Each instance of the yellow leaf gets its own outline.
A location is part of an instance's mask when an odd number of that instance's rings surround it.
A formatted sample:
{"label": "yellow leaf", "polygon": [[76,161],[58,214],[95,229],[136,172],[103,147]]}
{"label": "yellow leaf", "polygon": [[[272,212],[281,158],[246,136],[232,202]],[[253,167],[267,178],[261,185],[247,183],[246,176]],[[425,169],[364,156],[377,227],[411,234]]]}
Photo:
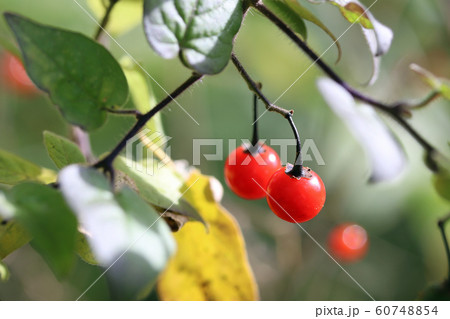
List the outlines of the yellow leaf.
{"label": "yellow leaf", "polygon": [[174,234],[178,247],[178,251],[170,261],[167,268],[161,276],[158,283],[158,293],[161,300],[258,300],[257,286],[248,262],[244,241],[239,226],[231,214],[215,201],[210,185],[210,178],[194,172],[189,178],[186,184],[184,199],[188,201],[201,215],[209,227],[207,231],[200,222],[189,222],[178,232]]}
{"label": "yellow leaf", "polygon": [[[112,10],[109,22],[106,28],[112,35],[116,35],[127,32],[136,26],[141,22],[143,14],[143,5],[142,1],[138,0],[122,0],[117,3]],[[95,16],[99,19],[103,18],[106,10],[104,3],[108,4],[108,1],[98,0],[88,0],[88,4],[90,8],[93,12]]]}

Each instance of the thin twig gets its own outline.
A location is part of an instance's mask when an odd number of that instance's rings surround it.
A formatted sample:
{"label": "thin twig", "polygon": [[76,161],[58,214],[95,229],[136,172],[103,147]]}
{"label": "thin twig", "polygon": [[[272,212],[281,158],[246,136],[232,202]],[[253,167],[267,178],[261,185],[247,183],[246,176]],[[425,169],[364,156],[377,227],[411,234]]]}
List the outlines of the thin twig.
{"label": "thin twig", "polygon": [[123,110],[117,109],[105,108],[103,109],[109,113],[121,115],[132,115],[138,117],[142,116],[142,113],[137,110]]}
{"label": "thin twig", "polygon": [[120,0],[109,0],[109,4],[106,8],[106,11],[101,22],[100,23],[98,28],[95,34],[94,39],[98,41],[103,31],[106,27],[109,21],[110,16],[113,9],[116,4]]}
{"label": "thin twig", "polygon": [[234,53],[232,53],[231,58],[233,63],[243,78],[246,82],[250,90],[255,94],[262,100],[268,111],[276,112],[286,117],[290,115],[291,111],[280,107],[270,102],[261,91],[260,87],[250,76],[244,68]]}
{"label": "thin twig", "polygon": [[204,75],[194,73],[183,83],[169,95],[163,100],[149,111],[138,118],[136,123],[130,130],[109,154],[97,163],[93,165],[96,168],[102,168],[105,172],[111,174],[111,180],[113,181],[113,172],[112,164],[115,159],[125,147],[128,141],[139,132],[152,117],[187,89],[192,85],[201,79]]}

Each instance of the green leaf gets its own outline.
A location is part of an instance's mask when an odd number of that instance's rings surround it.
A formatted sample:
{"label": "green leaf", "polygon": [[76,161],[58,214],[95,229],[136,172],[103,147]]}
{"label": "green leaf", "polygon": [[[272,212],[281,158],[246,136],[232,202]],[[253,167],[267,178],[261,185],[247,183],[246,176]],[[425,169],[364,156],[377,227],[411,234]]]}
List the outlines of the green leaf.
{"label": "green leaf", "polygon": [[303,20],[303,7],[295,0],[263,0],[264,4],[272,11],[278,16],[295,32],[301,35],[305,40],[307,37],[307,30],[305,24]]}
{"label": "green leaf", "polygon": [[443,78],[439,78],[427,70],[420,66],[416,64],[410,64],[410,69],[419,75],[425,83],[429,86],[435,91],[439,93],[448,100],[450,100],[450,80]]}
{"label": "green leaf", "polygon": [[0,183],[11,185],[17,184],[24,181],[29,180],[36,180],[41,173],[41,168],[34,164],[15,155],[5,151],[0,150]]}
{"label": "green leaf", "polygon": [[216,74],[223,70],[230,59],[234,38],[240,27],[244,12],[244,5],[242,0],[144,0],[144,26],[149,43],[160,56],[167,59],[178,56],[185,66],[202,74]]}
{"label": "green leaf", "polygon": [[11,253],[17,249],[28,243],[31,239],[27,231],[13,219],[16,214],[16,208],[14,204],[7,198],[6,194],[0,191],[0,260],[4,258]]}
{"label": "green leaf", "polygon": [[141,196],[151,204],[163,209],[163,211],[168,210],[190,217],[190,218],[205,223],[200,214],[188,203],[182,197],[181,190],[185,182],[168,167],[164,166],[160,167],[158,163],[152,163],[147,160],[146,163],[132,161],[123,157],[118,157],[114,163],[116,168],[129,176],[135,183],[139,191]]}
{"label": "green leaf", "polygon": [[[443,198],[450,201],[450,159],[437,152],[431,153],[431,159],[436,167],[434,168],[438,169],[434,172],[432,179],[433,184],[438,194]],[[426,158],[425,160],[430,160]]]}
{"label": "green leaf", "polygon": [[31,240],[30,236],[23,226],[19,225],[16,221],[11,220],[7,221],[5,220],[0,226],[0,260],[4,258],[19,248],[26,244]]}
{"label": "green leaf", "polygon": [[127,188],[122,189],[116,196],[111,190],[109,183],[104,176],[95,170],[77,165],[71,165],[62,170],[59,177],[59,181],[62,193],[80,221],[81,226],[89,235],[87,239],[94,253],[95,258],[101,266],[107,268],[114,264],[106,274],[111,284],[114,299],[139,299],[145,296],[153,286],[159,273],[164,269],[168,260],[175,250],[175,242],[168,227],[158,214],[133,191]]}
{"label": "green leaf", "polygon": [[20,183],[24,181],[38,181],[44,183],[51,183],[55,181],[56,177],[53,171],[45,168],[42,168],[34,164],[11,153],[1,150],[0,151],[0,183],[11,185],[15,185]]}
{"label": "green leaf", "polygon": [[17,220],[33,238],[32,243],[35,248],[44,258],[55,273],[59,277],[67,275],[73,266],[76,230],[77,222],[75,217],[65,202],[60,192],[50,187],[44,185],[31,183],[23,183],[14,187],[7,195],[9,201],[15,205],[16,209],[16,216]]}
{"label": "green leaf", "polygon": [[57,167],[60,169],[71,164],[80,163],[86,162],[85,158],[76,144],[64,137],[58,135],[54,133],[45,130],[43,134],[44,138],[44,143],[48,153],[50,157]]}
{"label": "green leaf", "polygon": [[81,34],[43,25],[14,14],[6,13],[5,17],[17,39],[24,58],[24,65],[30,77],[37,86],[48,93],[53,102],[58,105],[65,119],[72,124],[80,126],[88,130],[92,130],[101,126],[106,121],[106,113],[105,108],[111,108],[123,105],[128,97],[128,88],[126,79],[119,65],[112,55],[101,45]]}

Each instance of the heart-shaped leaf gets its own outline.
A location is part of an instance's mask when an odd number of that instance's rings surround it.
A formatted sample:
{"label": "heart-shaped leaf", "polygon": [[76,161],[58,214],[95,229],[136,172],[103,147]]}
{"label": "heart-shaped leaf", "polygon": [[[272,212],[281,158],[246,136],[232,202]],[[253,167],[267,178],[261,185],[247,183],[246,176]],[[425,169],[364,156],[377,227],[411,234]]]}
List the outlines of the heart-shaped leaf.
{"label": "heart-shaped leaf", "polygon": [[234,38],[240,27],[244,12],[244,5],[242,0],[144,0],[144,25],[147,38],[153,49],[162,57],[168,59],[178,56],[185,66],[202,74],[216,74],[223,70],[230,59]]}
{"label": "heart-shaped leaf", "polygon": [[38,87],[47,92],[54,103],[59,106],[65,119],[72,124],[80,126],[88,130],[92,130],[101,126],[106,121],[106,113],[105,108],[113,108],[123,105],[128,97],[128,88],[126,79],[119,65],[112,55],[101,45],[81,34],[40,24],[15,14],[6,13],[5,18],[13,31],[19,44],[24,60],[24,65],[30,78]]}
{"label": "heart-shaped leaf", "polygon": [[60,188],[66,200],[79,219],[80,225],[86,232],[86,237],[99,264],[109,270],[106,274],[111,284],[113,297],[117,299],[137,299],[145,297],[155,282],[160,271],[164,269],[166,263],[175,250],[175,244],[169,228],[160,216],[132,190],[125,188],[115,195],[112,191],[108,182],[104,176],[95,170],[77,165],[70,165],[61,171],[59,177]]}
{"label": "heart-shaped leaf", "polygon": [[322,78],[318,80],[317,84],[326,102],[335,113],[347,126],[364,149],[370,162],[372,172],[370,180],[376,182],[390,180],[398,176],[404,170],[406,159],[402,149],[392,134],[374,111],[372,107],[360,103],[356,103],[353,97],[344,89],[338,84],[332,80],[327,78]]}

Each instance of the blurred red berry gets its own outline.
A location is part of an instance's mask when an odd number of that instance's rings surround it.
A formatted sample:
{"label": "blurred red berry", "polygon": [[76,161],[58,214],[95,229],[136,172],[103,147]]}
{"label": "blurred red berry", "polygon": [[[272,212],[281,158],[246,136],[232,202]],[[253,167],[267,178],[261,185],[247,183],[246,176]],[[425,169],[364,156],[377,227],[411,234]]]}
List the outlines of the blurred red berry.
{"label": "blurred red berry", "polygon": [[4,84],[13,91],[18,94],[23,95],[32,95],[39,91],[33,83],[28,76],[24,67],[22,63],[18,58],[11,54],[5,53],[1,58],[1,72]]}
{"label": "blurred red berry", "polygon": [[344,262],[354,262],[363,258],[368,250],[368,238],[366,230],[357,224],[343,224],[334,228],[330,233],[328,243],[330,253],[337,259]]}

